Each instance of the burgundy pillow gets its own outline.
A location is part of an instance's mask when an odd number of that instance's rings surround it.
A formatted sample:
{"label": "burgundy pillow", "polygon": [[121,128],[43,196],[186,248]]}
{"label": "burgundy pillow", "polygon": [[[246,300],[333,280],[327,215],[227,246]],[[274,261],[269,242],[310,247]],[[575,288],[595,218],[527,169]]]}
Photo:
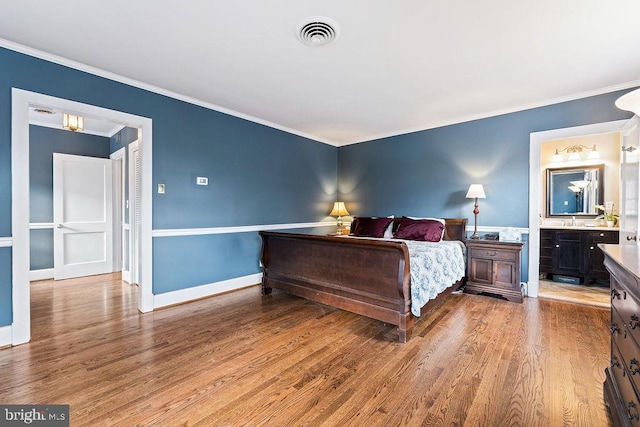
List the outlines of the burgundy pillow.
{"label": "burgundy pillow", "polygon": [[386,229],[393,220],[393,218],[378,218],[358,217],[356,221],[355,227],[353,231],[354,236],[367,237],[375,237],[382,238]]}
{"label": "burgundy pillow", "polygon": [[403,217],[400,221],[398,229],[394,235],[395,238],[409,240],[413,240],[435,242],[439,242],[443,236],[444,226],[440,221],[432,220],[414,220],[409,218]]}

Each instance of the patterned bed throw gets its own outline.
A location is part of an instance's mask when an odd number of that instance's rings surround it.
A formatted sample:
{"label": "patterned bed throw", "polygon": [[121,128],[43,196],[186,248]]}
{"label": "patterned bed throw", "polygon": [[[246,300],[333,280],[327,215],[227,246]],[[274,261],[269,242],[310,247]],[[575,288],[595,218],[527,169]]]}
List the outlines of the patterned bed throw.
{"label": "patterned bed throw", "polygon": [[420,310],[429,300],[433,299],[445,289],[463,277],[466,271],[466,247],[461,241],[443,241],[435,243],[431,242],[413,241],[403,240],[408,248],[410,257],[411,295],[412,302],[411,307],[412,314],[420,316]]}

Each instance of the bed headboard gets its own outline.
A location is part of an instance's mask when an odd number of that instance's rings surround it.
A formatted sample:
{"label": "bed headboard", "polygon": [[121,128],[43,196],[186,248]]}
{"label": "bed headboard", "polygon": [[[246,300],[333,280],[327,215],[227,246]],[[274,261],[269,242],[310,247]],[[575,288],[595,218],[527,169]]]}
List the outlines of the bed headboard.
{"label": "bed headboard", "polygon": [[457,240],[466,241],[466,228],[468,220],[467,218],[445,218],[445,232],[443,240]]}
{"label": "bed headboard", "polygon": [[[445,232],[442,240],[457,240],[466,241],[466,228],[468,220],[467,218],[445,218]],[[394,233],[397,228],[402,218],[394,218]],[[355,219],[351,224],[351,233],[353,233],[355,225]]]}

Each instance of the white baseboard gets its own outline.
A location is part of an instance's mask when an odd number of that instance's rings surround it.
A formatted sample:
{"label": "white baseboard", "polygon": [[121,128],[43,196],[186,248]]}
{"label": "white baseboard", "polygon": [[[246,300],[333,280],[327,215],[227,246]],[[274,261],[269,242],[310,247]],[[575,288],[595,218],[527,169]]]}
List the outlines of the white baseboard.
{"label": "white baseboard", "polygon": [[10,326],[6,326],[0,327],[0,347],[6,346],[12,344],[12,327],[9,325]]}
{"label": "white baseboard", "polygon": [[154,309],[182,303],[218,294],[243,288],[261,283],[262,277],[262,273],[258,273],[251,275],[245,276],[218,282],[154,295]]}
{"label": "white baseboard", "polygon": [[529,281],[526,285],[527,292],[527,296],[530,297],[536,298],[538,297],[539,285],[539,281],[537,280],[529,280]]}
{"label": "white baseboard", "polygon": [[47,269],[31,270],[29,273],[29,280],[32,281],[42,280],[53,279],[54,277],[54,270],[52,267],[51,269]]}

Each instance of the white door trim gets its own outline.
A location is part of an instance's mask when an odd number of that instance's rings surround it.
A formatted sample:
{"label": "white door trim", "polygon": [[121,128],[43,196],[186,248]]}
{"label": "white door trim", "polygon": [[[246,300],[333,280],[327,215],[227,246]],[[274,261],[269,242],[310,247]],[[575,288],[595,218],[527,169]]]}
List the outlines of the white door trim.
{"label": "white door trim", "polygon": [[541,214],[540,200],[542,196],[540,175],[541,161],[541,145],[543,141],[580,136],[616,132],[622,130],[627,120],[616,121],[545,131],[530,133],[530,152],[529,157],[530,163],[529,178],[529,255],[528,297],[538,297],[539,275],[540,231],[539,219]]}
{"label": "white door trim", "polygon": [[128,159],[129,179],[128,183],[129,191],[129,266],[130,279],[128,283],[139,284],[140,272],[139,268],[140,254],[140,245],[139,224],[136,223],[139,207],[136,202],[136,194],[141,190],[137,188],[136,173],[136,166],[140,166],[136,162],[134,153],[140,154],[140,140],[138,139],[128,144]]}
{"label": "white door trim", "polygon": [[11,340],[13,345],[24,343],[30,340],[29,235],[29,123],[28,112],[30,106],[49,107],[76,113],[82,115],[103,117],[137,129],[140,137],[144,142],[140,153],[142,166],[141,187],[141,250],[142,256],[140,260],[141,274],[141,281],[138,291],[139,298],[138,309],[142,312],[153,311],[152,272],[153,272],[152,255],[152,120],[148,118],[19,89],[12,88],[12,130],[11,136],[12,206],[12,301],[13,315]]}
{"label": "white door trim", "polygon": [[113,272],[122,271],[123,267],[123,235],[124,209],[125,162],[125,148],[123,147],[109,155],[113,162],[113,188],[112,192],[113,196]]}

